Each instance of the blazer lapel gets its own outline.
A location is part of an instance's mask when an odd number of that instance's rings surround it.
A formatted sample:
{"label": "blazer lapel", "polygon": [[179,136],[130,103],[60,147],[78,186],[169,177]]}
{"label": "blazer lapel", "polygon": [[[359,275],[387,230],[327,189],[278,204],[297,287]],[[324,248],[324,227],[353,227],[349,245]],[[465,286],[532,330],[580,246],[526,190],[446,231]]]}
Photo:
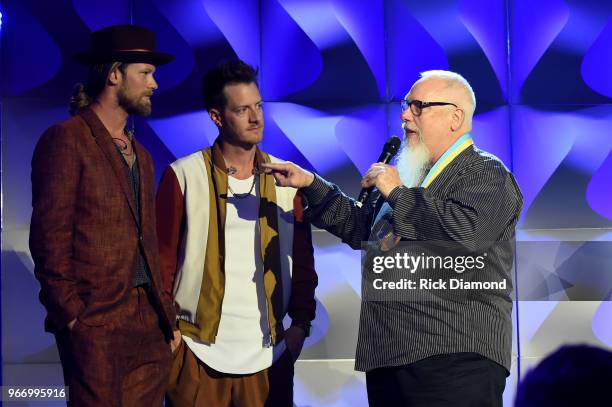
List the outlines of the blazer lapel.
{"label": "blazer lapel", "polygon": [[97,116],[91,109],[86,109],[80,114],[90,127],[92,131],[92,135],[106,157],[110,164],[128,203],[134,219],[138,226],[138,217],[136,211],[132,192],[129,186],[125,173],[124,163],[122,162],[116,147],[109,133]]}
{"label": "blazer lapel", "polygon": [[466,162],[474,151],[474,146],[472,145],[463,151],[451,162],[448,165],[429,186],[428,189],[433,193],[437,193],[440,188],[447,186],[448,180],[455,176],[455,174],[459,172],[462,169]]}

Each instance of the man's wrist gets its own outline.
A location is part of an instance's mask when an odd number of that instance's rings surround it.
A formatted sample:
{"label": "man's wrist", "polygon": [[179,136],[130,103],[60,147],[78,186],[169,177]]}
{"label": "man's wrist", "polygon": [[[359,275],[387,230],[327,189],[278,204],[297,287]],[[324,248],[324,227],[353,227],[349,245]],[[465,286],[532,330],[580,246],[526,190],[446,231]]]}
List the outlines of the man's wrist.
{"label": "man's wrist", "polygon": [[399,186],[396,186],[391,190],[386,198],[386,200],[390,205],[393,208],[395,204],[402,194],[404,189],[406,188],[401,185],[397,185]]}
{"label": "man's wrist", "polygon": [[323,201],[328,193],[332,188],[330,184],[319,176],[313,173],[313,180],[311,184],[305,187],[299,189],[310,205],[311,204],[316,205]]}
{"label": "man's wrist", "polygon": [[309,171],[305,170],[304,170],[306,178],[306,182],[304,186],[302,187],[306,188],[312,185],[314,181],[315,177],[313,173]]}

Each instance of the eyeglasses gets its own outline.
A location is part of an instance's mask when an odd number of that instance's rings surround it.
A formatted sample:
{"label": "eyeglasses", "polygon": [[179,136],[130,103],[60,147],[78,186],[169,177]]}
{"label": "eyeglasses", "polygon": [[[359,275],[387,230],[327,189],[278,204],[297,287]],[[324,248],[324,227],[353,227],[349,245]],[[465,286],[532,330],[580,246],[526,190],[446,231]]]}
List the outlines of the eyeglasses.
{"label": "eyeglasses", "polygon": [[424,102],[419,100],[415,100],[409,101],[404,99],[400,101],[401,107],[402,114],[406,109],[410,108],[411,111],[414,116],[420,116],[423,109],[434,106],[441,106],[450,105],[458,107],[456,104],[448,102]]}

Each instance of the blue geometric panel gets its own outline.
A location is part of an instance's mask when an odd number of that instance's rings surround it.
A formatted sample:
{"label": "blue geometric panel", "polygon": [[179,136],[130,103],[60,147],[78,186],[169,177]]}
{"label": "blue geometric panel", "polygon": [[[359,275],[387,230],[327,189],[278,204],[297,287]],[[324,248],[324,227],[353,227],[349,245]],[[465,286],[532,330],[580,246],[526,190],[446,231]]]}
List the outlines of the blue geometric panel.
{"label": "blue geometric panel", "polygon": [[275,103],[271,102],[264,105],[264,133],[263,140],[260,146],[263,150],[283,160],[294,162],[298,165],[309,170],[314,171],[314,169],[310,163],[287,135],[283,131],[275,121],[272,114]]}
{"label": "blue geometric panel", "polygon": [[586,198],[591,208],[600,215],[612,220],[612,198],[612,152],[611,152],[601,167],[598,168],[591,178],[586,191]]}
{"label": "blue geometric panel", "polygon": [[426,29],[411,13],[407,2],[399,0],[392,0],[387,3],[386,11],[387,45],[387,53],[388,62],[387,67],[389,79],[389,98],[393,100],[403,99],[412,85],[419,77],[419,73],[427,70],[438,69],[448,69],[448,61],[444,50]]}
{"label": "blue geometric panel", "polygon": [[[149,123],[143,118],[134,118],[134,134],[150,153],[152,157],[154,165],[156,184],[160,179],[168,163],[174,161],[176,157],[172,153],[158,136]],[[176,137],[180,137],[180,134],[176,136],[176,132],[174,128],[173,133]]]}
{"label": "blue geometric panel", "polygon": [[206,20],[201,20],[195,28],[193,23],[189,24],[189,20],[181,19],[181,13],[191,13],[195,16],[199,15],[195,11],[201,8],[201,4],[186,2],[171,2],[155,1],[154,4],[147,4],[142,10],[148,10],[136,14],[136,22],[153,29],[157,34],[157,40],[158,48],[175,56],[174,62],[160,67],[156,72],[156,76],[160,85],[158,92],[165,93],[178,87],[192,75],[195,62],[193,48],[198,45],[193,43],[190,34],[196,36],[197,30],[206,31]]}
{"label": "blue geometric panel", "polygon": [[516,248],[517,255],[516,259],[518,272],[515,284],[518,299],[524,301],[601,301],[607,299],[612,293],[612,273],[608,272],[612,264],[611,248],[612,244],[608,241],[552,241],[518,241]]}
{"label": "blue geometric panel", "polygon": [[513,149],[514,172],[524,195],[524,213],[527,217],[524,226],[539,227],[551,227],[562,224],[566,227],[591,227],[609,223],[596,214],[588,205],[585,195],[589,179],[600,167],[612,149],[612,140],[609,136],[609,125],[600,118],[612,115],[612,107],[607,105],[574,111],[568,110],[549,112],[523,107],[515,108],[513,119],[512,145],[521,147]]}
{"label": "blue geometric panel", "polygon": [[336,137],[345,154],[346,154],[361,174],[365,173],[372,163],[376,161],[384,144],[389,137],[386,133],[387,123],[386,105],[374,105],[372,106],[365,106],[360,109],[346,113],[336,125]]}
{"label": "blue geometric panel", "polygon": [[[612,3],[595,0],[573,1],[547,0],[543,2],[517,1],[512,3],[514,24],[511,33],[516,42],[529,45],[525,48],[516,48],[517,54],[510,54],[515,65],[512,69],[517,71],[519,81],[516,85],[520,86],[520,102],[525,103],[559,103],[570,104],[579,101],[583,103],[602,103],[610,100],[581,80],[584,68],[583,59],[588,50],[593,47],[612,16]],[[592,58],[599,60],[605,55],[598,51],[596,47]],[[537,61],[536,65],[526,65],[531,71],[523,71],[524,57],[527,64]],[[592,62],[587,68],[593,70]]]}
{"label": "blue geometric panel", "polygon": [[200,94],[201,81],[203,73],[222,60],[236,59],[236,55],[230,44],[206,12],[203,2],[194,0],[177,2],[137,0],[134,22],[149,27],[157,32],[159,48],[174,54],[176,58],[175,62],[159,67],[156,75],[160,87],[155,106],[156,114],[165,117],[183,113],[202,110],[203,106]]}
{"label": "blue geometric panel", "polygon": [[536,2],[519,0],[511,2],[510,9],[510,44],[518,44],[510,49],[510,69],[512,73],[512,100],[516,101],[524,83],[533,69],[565,25],[569,17],[569,10],[564,0],[545,0]]}
{"label": "blue geometric panel", "polygon": [[96,31],[109,25],[118,24],[130,24],[130,0],[73,0],[72,3],[74,7],[75,11],[91,31]]}
{"label": "blue geometric panel", "polygon": [[328,115],[321,111],[291,103],[268,103],[266,108],[273,121],[300,151],[312,165],[316,171],[324,174],[348,163],[348,158],[344,153],[341,146],[336,138],[336,127],[342,116]]}
{"label": "blue geometric panel", "polygon": [[4,64],[2,86],[4,95],[19,95],[43,85],[59,72],[62,61],[61,50],[50,34],[45,29],[28,11],[23,4],[16,3],[10,9],[10,19],[4,16],[3,36],[8,39],[3,42],[3,57],[10,60],[11,64]]}
{"label": "blue geometric panel", "polygon": [[511,141],[510,137],[510,133],[507,125],[509,120],[508,113],[508,107],[504,106],[484,112],[474,116],[472,134],[476,146],[481,149],[496,156],[511,170],[513,169]]}
{"label": "blue geometric panel", "polygon": [[[524,107],[520,108],[516,107],[513,113],[513,122],[512,145],[522,147],[513,151],[514,174],[523,193],[524,205],[523,214],[525,213],[548,180],[554,173],[571,149],[573,142],[573,137],[564,132],[560,133],[554,133],[548,128],[555,125],[557,117],[553,116],[548,116],[543,113]],[[554,143],[550,143],[551,134],[555,135]]]}
{"label": "blue geometric panel", "polygon": [[[501,28],[484,28],[485,23],[483,19],[489,23],[504,20],[504,9],[502,0],[487,3],[487,7],[478,7],[479,2],[473,5],[446,0],[431,2],[406,2],[409,12],[445,52],[450,69],[460,73],[469,81],[476,91],[477,100],[486,106],[504,104],[504,93],[506,79],[501,71],[497,72],[492,68],[499,68],[499,55],[506,47],[505,37]],[[419,42],[417,37],[414,42],[409,36],[405,37],[403,32],[399,44],[404,49],[415,46]],[[419,58],[429,59],[429,49],[423,48]],[[493,36],[484,41],[482,31]],[[487,47],[485,49],[479,44],[478,39]],[[434,58],[438,58],[437,52],[434,48]],[[437,70],[445,67],[436,67]],[[475,16],[477,11],[480,16]]]}
{"label": "blue geometric panel", "polygon": [[[384,82],[381,68],[383,54],[380,47],[384,38],[382,29],[383,17],[382,3],[371,3],[370,18],[365,18],[366,9],[353,2],[347,8],[347,2],[311,1],[281,1],[277,4],[264,0],[262,40],[271,47],[264,49],[263,61],[266,66],[271,62],[273,67],[272,78],[269,73],[265,73],[263,90],[267,93],[270,80],[274,81],[272,99],[279,95],[274,84],[278,81],[299,81],[288,85],[289,92],[283,92],[285,101],[300,103],[316,101],[354,104],[358,102],[373,102],[380,99],[380,93],[384,91]],[[276,18],[282,25],[266,23]],[[293,58],[296,52],[303,55]],[[367,25],[358,28],[361,22]],[[362,31],[367,28],[367,37]],[[295,69],[288,70],[289,65]]]}
{"label": "blue geometric panel", "polygon": [[262,0],[262,40],[267,46],[262,48],[262,61],[263,67],[262,90],[267,100],[278,101],[291,94],[302,90],[313,83],[321,72],[323,63],[321,54],[314,43],[291,17],[287,10],[276,0]]}
{"label": "blue geometric panel", "polygon": [[[38,362],[54,362],[57,358],[53,336],[42,332],[44,320],[44,308],[36,299],[36,294],[39,289],[39,283],[35,279],[32,272],[33,264],[24,264],[18,252],[11,247],[7,247],[2,254],[2,262],[3,270],[11,270],[12,278],[3,278],[3,309],[12,311],[3,313],[2,318],[4,335],[2,343],[3,363],[25,363],[33,361]],[[6,327],[18,327],[19,334],[7,335]],[[26,300],[23,293],[34,294],[32,300]],[[24,231],[25,240],[27,243],[27,231]]]}
{"label": "blue geometric panel", "polygon": [[3,206],[2,204],[3,228],[22,227],[29,224],[31,212],[30,161],[34,147],[40,136],[51,123],[65,120],[68,116],[66,103],[59,107],[50,106],[48,101],[37,101],[26,98],[6,98],[2,104],[2,113],[7,119],[2,122],[2,164],[5,169],[2,173]]}
{"label": "blue geometric panel", "polygon": [[384,39],[384,6],[382,0],[373,0],[365,2],[356,2],[352,0],[335,0],[332,3],[336,18],[358,48],[365,59],[377,84],[379,98],[385,98],[386,92],[385,57]]}
{"label": "blue geometric panel", "polygon": [[237,57],[252,65],[256,66],[260,66],[260,43],[259,18],[258,14],[259,10],[259,5],[257,0],[218,0],[212,1],[208,0],[204,4],[205,9],[210,18],[230,44],[236,53]]}
{"label": "blue geometric panel", "polygon": [[497,0],[493,1],[489,0],[461,0],[459,3],[459,16],[464,25],[481,47],[495,73],[501,89],[504,100],[507,100],[507,81],[508,77],[507,56],[507,33],[505,25],[505,20],[507,15],[506,2],[501,0]]}
{"label": "blue geometric panel", "polygon": [[176,115],[167,118],[153,119],[149,120],[149,124],[156,134],[164,144],[175,157],[182,157],[209,146],[213,143],[218,134],[217,128],[209,117],[208,113],[202,110],[195,112]]}
{"label": "blue geometric panel", "polygon": [[610,323],[612,320],[612,298],[608,298],[608,301],[602,301],[593,318],[592,323],[593,334],[603,343],[612,348],[612,323]]}
{"label": "blue geometric panel", "polygon": [[612,47],[609,45],[612,44],[612,17],[606,26],[589,49],[584,56],[582,64],[582,76],[587,85],[596,91],[608,97],[612,98],[612,82],[609,78],[610,72],[610,66],[612,66]]}

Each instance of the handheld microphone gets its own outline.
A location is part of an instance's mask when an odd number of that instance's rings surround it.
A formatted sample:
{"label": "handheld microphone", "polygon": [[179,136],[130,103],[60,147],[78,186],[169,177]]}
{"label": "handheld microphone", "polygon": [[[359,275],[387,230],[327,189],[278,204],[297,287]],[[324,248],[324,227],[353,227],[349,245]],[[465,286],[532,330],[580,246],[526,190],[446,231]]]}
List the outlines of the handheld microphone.
{"label": "handheld microphone", "polygon": [[[385,164],[389,163],[392,158],[396,155],[401,145],[401,141],[397,136],[392,136],[384,145],[381,154],[376,162],[380,162]],[[362,188],[358,198],[358,202],[362,204],[366,201],[370,193],[374,188],[373,186],[368,188]]]}

